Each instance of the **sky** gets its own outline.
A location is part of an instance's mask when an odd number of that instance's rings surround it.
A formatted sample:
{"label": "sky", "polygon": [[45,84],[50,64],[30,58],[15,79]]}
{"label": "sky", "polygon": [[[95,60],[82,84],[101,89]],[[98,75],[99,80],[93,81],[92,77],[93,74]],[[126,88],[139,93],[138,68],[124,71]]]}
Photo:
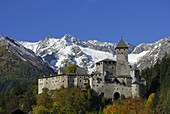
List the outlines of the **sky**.
{"label": "sky", "polygon": [[10,36],[16,40],[23,41],[36,42],[50,36],[57,38],[61,38],[67,33],[83,41],[87,41],[91,39],[97,40],[103,42],[118,43],[123,35],[123,40],[137,46],[138,44],[145,43],[153,43],[163,38],[170,36],[170,0],[0,0],[0,35],[5,36]]}

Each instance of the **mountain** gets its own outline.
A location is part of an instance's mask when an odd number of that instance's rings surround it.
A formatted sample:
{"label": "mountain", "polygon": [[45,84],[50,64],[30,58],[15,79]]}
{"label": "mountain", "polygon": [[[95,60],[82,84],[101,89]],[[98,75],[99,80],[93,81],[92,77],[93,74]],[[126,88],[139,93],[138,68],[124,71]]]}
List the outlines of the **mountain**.
{"label": "mountain", "polygon": [[53,69],[45,62],[41,59],[41,57],[36,56],[34,52],[26,48],[19,43],[13,39],[9,37],[6,37],[0,36],[0,94],[3,93],[9,92],[10,90],[13,86],[16,80],[20,81],[22,84],[27,85],[32,84],[36,84],[38,78],[43,76],[46,75],[54,74],[55,73]]}
{"label": "mountain", "polygon": [[35,53],[31,50],[26,48],[15,40],[9,37],[6,37],[0,36],[0,47],[6,45],[6,49],[9,50],[7,51],[17,56],[24,61],[29,61],[33,64],[35,65],[39,65],[46,64],[42,59],[41,57],[35,55]]}
{"label": "mountain", "polygon": [[36,55],[32,50],[26,48],[17,41],[9,37],[6,37],[0,36],[0,61],[1,59],[0,64],[1,62],[0,66],[4,65],[9,61],[14,62],[15,60],[17,64],[18,61],[23,62],[21,61],[26,62],[28,62],[34,66],[39,69],[46,68],[50,70],[52,70],[49,64],[44,61],[41,57]]}
{"label": "mountain", "polygon": [[144,43],[139,45],[139,46],[136,47],[132,53],[135,54],[145,53],[139,61],[137,61],[138,68],[140,69],[144,69],[144,68],[153,66],[157,61],[158,59],[160,60],[165,56],[165,52],[166,54],[170,54],[170,36],[165,38],[164,38],[154,43],[148,43],[150,44],[145,43],[144,45]]}
{"label": "mountain", "polygon": [[[115,55],[116,52],[115,51],[116,44],[115,43],[111,43],[101,42],[94,40],[90,40],[86,42],[84,42],[68,34],[67,33],[64,37],[56,39],[57,38],[49,37],[45,38],[45,39],[35,43],[23,42],[22,40],[20,43],[27,48],[34,51],[37,56],[39,56],[43,57],[45,61],[46,61],[50,64],[55,68],[60,68],[58,67],[66,66],[69,62],[74,63],[81,67],[85,67],[86,68],[91,72],[93,71],[95,67],[95,63],[103,59],[107,58],[111,59],[115,59],[114,55]],[[132,45],[128,43],[128,44],[131,48],[130,47],[129,52],[132,52],[135,46]]]}
{"label": "mountain", "polygon": [[[68,34],[61,38],[54,38],[50,36],[38,42],[33,43],[20,41],[20,45],[21,44],[27,48],[35,52],[36,55],[41,57],[55,68],[60,68],[58,67],[66,66],[69,62],[74,63],[81,67],[85,67],[86,68],[91,72],[93,71],[95,67],[95,63],[101,60],[106,58],[115,60],[115,55],[116,53],[115,48],[117,44],[115,43],[100,42],[96,40],[92,40],[86,41],[84,42]],[[157,58],[161,59],[164,55],[165,52],[169,53],[169,37],[167,37],[157,42],[148,44],[146,43],[140,44],[140,45],[135,47],[135,46],[129,43],[126,44],[129,46],[129,62],[132,66],[135,62],[138,65],[139,69],[143,69],[147,67],[149,67],[154,64]]]}

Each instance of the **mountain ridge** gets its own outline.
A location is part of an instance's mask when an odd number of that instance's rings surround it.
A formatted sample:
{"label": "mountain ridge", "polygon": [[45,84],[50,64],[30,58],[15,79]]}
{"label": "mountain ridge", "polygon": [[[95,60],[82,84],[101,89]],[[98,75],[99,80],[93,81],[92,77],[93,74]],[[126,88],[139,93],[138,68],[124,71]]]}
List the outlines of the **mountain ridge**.
{"label": "mountain ridge", "polygon": [[[116,55],[115,47],[118,45],[115,43],[102,42],[95,40],[82,41],[68,34],[67,34],[60,38],[56,38],[49,36],[44,39],[37,42],[32,43],[23,41],[17,41],[26,48],[32,50],[36,55],[41,57],[48,63],[55,68],[57,68],[65,66],[69,63],[74,63],[76,64],[80,67],[84,67],[88,69],[91,73],[95,68],[95,63],[103,59],[109,58],[108,59],[116,60],[115,53]],[[166,37],[154,43],[143,43],[135,47],[135,46],[131,44],[126,42],[126,43],[129,47],[129,62],[131,65],[136,64],[140,70],[153,65],[158,58],[161,59],[165,53],[169,53],[170,47],[170,37]],[[162,47],[166,47],[166,49],[164,48]],[[161,48],[161,52],[160,54],[160,50]]]}

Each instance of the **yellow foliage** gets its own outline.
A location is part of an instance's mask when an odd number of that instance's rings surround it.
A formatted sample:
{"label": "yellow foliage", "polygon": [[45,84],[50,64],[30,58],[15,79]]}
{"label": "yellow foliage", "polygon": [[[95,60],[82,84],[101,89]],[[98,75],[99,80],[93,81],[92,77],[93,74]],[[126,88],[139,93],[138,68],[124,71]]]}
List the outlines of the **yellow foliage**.
{"label": "yellow foliage", "polygon": [[69,63],[66,68],[66,73],[76,73],[77,69],[76,65],[74,64]]}
{"label": "yellow foliage", "polygon": [[155,93],[151,93],[153,94],[150,94],[146,104],[145,106],[148,107],[150,107],[155,96]]}

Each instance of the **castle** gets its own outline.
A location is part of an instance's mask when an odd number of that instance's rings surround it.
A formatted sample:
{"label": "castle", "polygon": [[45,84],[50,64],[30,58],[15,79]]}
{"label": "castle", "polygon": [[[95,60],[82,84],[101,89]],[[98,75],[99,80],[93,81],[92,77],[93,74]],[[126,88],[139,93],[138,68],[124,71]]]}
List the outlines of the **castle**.
{"label": "castle", "polygon": [[93,89],[94,93],[95,94],[102,95],[106,97],[108,97],[114,100],[118,99],[121,95],[125,97],[131,96],[135,96],[139,97],[144,95],[146,91],[146,83],[145,79],[139,79],[139,71],[136,65],[132,67],[129,66],[128,59],[128,47],[122,38],[115,49],[116,51],[116,61],[107,59],[105,59],[96,63],[96,71],[89,75],[87,74],[87,70],[83,68],[77,68],[77,72],[75,73],[70,74],[66,74],[66,68],[64,67],[58,69],[58,73],[57,76],[44,77],[40,79],[38,79],[38,94],[42,93],[42,89],[46,87],[50,90],[60,89],[61,86],[64,86],[66,88],[70,88],[75,86],[81,89],[81,90],[85,90],[88,85]]}

